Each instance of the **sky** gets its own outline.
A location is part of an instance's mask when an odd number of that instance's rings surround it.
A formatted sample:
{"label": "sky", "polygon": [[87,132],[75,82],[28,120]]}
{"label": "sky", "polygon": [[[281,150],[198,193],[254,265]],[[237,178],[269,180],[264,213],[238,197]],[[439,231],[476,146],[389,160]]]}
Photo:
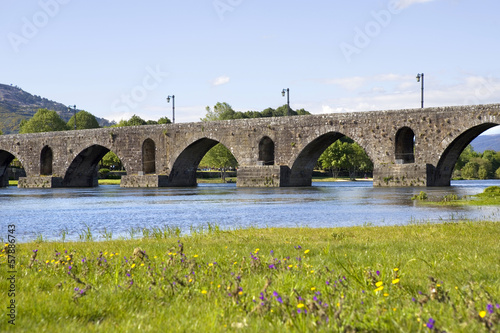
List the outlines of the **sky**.
{"label": "sky", "polygon": [[15,85],[30,93],[85,110],[99,117],[117,121],[137,115],[146,120],[155,120],[165,116],[172,118],[172,100],[168,104],[166,96],[175,95],[175,122],[194,122],[205,116],[205,108],[220,102],[227,102],[237,111],[261,111],[269,107],[276,108],[287,102],[280,92],[288,87],[291,109],[303,108],[314,114],[344,112],[420,108],[422,84],[415,79],[417,74],[424,73],[424,107],[500,103],[500,19],[500,2],[492,0],[367,0],[347,1],[325,0],[178,0],[148,1],[44,0],[34,1],[0,0],[0,83]]}

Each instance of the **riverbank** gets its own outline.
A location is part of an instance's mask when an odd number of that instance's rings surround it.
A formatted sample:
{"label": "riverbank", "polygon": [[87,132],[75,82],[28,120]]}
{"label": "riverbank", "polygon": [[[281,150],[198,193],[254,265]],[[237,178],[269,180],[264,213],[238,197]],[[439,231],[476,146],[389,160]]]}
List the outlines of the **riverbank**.
{"label": "riverbank", "polygon": [[[277,228],[222,230],[215,224],[191,230],[191,236],[180,235],[178,229],[156,229],[143,231],[143,239],[122,239],[94,242],[92,233],[88,233],[85,242],[39,242],[21,244],[15,248],[15,295],[4,299],[5,308],[11,299],[15,300],[15,329],[27,331],[173,331],[217,332],[242,330],[246,332],[361,331],[395,332],[412,331],[480,332],[500,325],[500,283],[498,255],[500,251],[500,222],[463,222],[383,227],[318,228]],[[14,329],[4,316],[0,325],[0,332]],[[12,282],[2,278],[0,285],[2,291],[12,289]],[[1,265],[7,266],[6,247],[0,258]]]}

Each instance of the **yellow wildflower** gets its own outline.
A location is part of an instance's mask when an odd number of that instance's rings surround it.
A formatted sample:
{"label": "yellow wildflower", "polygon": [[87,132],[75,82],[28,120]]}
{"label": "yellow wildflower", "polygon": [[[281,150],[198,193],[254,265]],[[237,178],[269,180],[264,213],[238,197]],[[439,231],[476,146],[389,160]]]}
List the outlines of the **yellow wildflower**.
{"label": "yellow wildflower", "polygon": [[384,293],[383,296],[386,297],[390,295],[388,293]]}
{"label": "yellow wildflower", "polygon": [[397,268],[392,269],[396,272],[400,269],[398,268]]}
{"label": "yellow wildflower", "polygon": [[317,289],[315,287],[311,287],[311,291],[313,291]]}
{"label": "yellow wildflower", "polygon": [[376,292],[380,291],[384,289],[384,286],[380,286],[373,291]]}
{"label": "yellow wildflower", "polygon": [[207,291],[206,290],[202,290],[201,293],[203,294],[207,294]]}
{"label": "yellow wildflower", "polygon": [[306,254],[310,252],[310,250],[308,249],[304,251],[304,254]]}
{"label": "yellow wildflower", "polygon": [[379,287],[383,285],[383,283],[384,282],[380,281],[376,283],[376,286]]}
{"label": "yellow wildflower", "polygon": [[134,268],[135,267],[135,263],[133,264],[132,264],[131,268]]}
{"label": "yellow wildflower", "polygon": [[484,311],[480,311],[479,314],[480,317],[483,318],[486,316],[486,311],[482,310]]}
{"label": "yellow wildflower", "polygon": [[196,258],[198,257],[198,256],[197,254],[192,257]]}
{"label": "yellow wildflower", "polygon": [[297,308],[303,308],[305,305],[303,303],[299,303],[298,305],[297,303]]}
{"label": "yellow wildflower", "polygon": [[392,284],[396,284],[399,283],[400,279],[399,278],[395,278],[397,279],[392,280]]}

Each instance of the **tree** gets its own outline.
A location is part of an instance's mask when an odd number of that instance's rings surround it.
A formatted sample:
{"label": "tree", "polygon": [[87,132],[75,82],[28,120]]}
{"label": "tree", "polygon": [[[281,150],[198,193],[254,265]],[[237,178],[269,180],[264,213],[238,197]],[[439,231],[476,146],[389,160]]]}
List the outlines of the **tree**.
{"label": "tree", "polygon": [[26,133],[35,133],[44,132],[59,131],[68,130],[68,126],[60,117],[56,111],[50,111],[46,109],[39,109],[31,119],[27,121],[22,121],[20,125],[20,129],[19,133],[23,134]]}
{"label": "tree", "polygon": [[212,148],[207,153],[203,158],[200,163],[201,166],[215,168],[219,169],[221,173],[221,178],[225,183],[226,170],[231,167],[237,167],[237,161],[228,149],[223,145],[219,143]]}
{"label": "tree", "polygon": [[211,109],[208,105],[206,108],[206,116],[203,118],[201,118],[201,121],[214,121],[221,120],[238,119],[236,118],[235,117],[235,112],[229,104],[225,102],[221,103],[219,102]]}
{"label": "tree", "polygon": [[167,117],[162,117],[158,120],[158,124],[167,124],[171,123],[171,120]]}
{"label": "tree", "polygon": [[347,170],[351,179],[354,179],[357,171],[363,171],[368,172],[373,170],[373,164],[368,156],[361,146],[360,146],[352,141],[354,140],[344,137],[336,141],[325,150],[318,160],[322,168],[330,170],[334,178],[338,177],[338,173],[343,170]]}
{"label": "tree", "polygon": [[[95,117],[95,116],[88,112],[83,110],[76,113],[76,128],[77,130],[86,129],[98,128],[100,127]],[[69,129],[74,129],[75,125],[75,115],[73,115],[68,122],[67,125]]]}
{"label": "tree", "polygon": [[120,170],[122,169],[122,165],[121,161],[118,157],[117,155],[110,151],[100,160],[101,167],[103,167],[107,168],[111,170]]}

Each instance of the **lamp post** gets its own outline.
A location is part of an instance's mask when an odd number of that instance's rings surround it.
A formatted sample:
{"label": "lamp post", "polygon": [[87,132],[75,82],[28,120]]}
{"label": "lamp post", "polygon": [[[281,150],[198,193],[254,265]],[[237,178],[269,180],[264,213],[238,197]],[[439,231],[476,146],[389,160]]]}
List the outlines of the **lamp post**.
{"label": "lamp post", "polygon": [[171,98],[172,98],[172,123],[175,123],[175,95],[170,96],[170,94],[167,98],[167,103],[169,103]]}
{"label": "lamp post", "polygon": [[72,106],[73,107],[74,117],[74,130],[76,130],[77,129],[76,124],[76,105],[70,106],[72,105],[68,106],[68,110],[71,111]]}
{"label": "lamp post", "polygon": [[282,96],[284,97],[286,92],[287,98],[287,116],[290,116],[290,110],[289,93],[289,88],[285,89],[283,89],[282,92]]}
{"label": "lamp post", "polygon": [[424,108],[424,73],[420,73],[416,75],[417,82],[420,82],[421,80],[421,108]]}

